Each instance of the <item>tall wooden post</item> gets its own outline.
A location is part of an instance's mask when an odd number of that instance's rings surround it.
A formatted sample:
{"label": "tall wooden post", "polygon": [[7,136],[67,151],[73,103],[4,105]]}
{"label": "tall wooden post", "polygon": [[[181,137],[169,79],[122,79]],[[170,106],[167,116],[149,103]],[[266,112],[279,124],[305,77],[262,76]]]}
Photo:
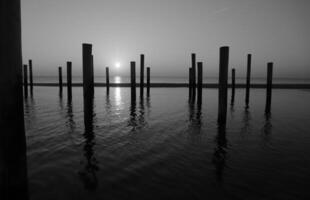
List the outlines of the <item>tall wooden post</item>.
{"label": "tall wooden post", "polygon": [[203,74],[203,64],[202,62],[198,62],[197,67],[198,67],[198,71],[197,90],[198,91],[197,96],[197,102],[199,106],[202,102],[202,90]]}
{"label": "tall wooden post", "polygon": [[72,62],[67,62],[67,92],[68,100],[71,101],[72,99]]}
{"label": "tall wooden post", "polygon": [[150,95],[150,67],[147,67],[147,97],[151,96]]}
{"label": "tall wooden post", "polygon": [[221,47],[220,50],[220,55],[219,74],[219,84],[218,109],[218,123],[221,124],[226,124],[227,106],[227,85],[228,75],[229,55],[229,47]]}
{"label": "tall wooden post", "polygon": [[253,55],[249,54],[247,56],[247,70],[246,85],[246,95],[245,99],[246,107],[247,108],[249,107],[250,91],[250,87],[251,71],[251,64],[252,56]]}
{"label": "tall wooden post", "polygon": [[30,91],[32,95],[33,92],[33,71],[32,64],[32,60],[29,60],[29,75],[30,87]]}
{"label": "tall wooden post", "polygon": [[235,93],[235,70],[233,67],[232,71],[232,75],[231,79],[232,77],[231,88],[232,93],[231,96],[231,105],[234,105]]}
{"label": "tall wooden post", "polygon": [[0,13],[1,36],[0,39],[1,40],[0,67],[0,135],[0,198],[4,200],[15,199],[28,199],[27,184],[27,168],[26,145],[26,141],[24,123],[23,98],[22,69],[21,28],[20,0],[1,0]]}
{"label": "tall wooden post", "polygon": [[191,98],[193,104],[195,102],[196,94],[196,54],[194,53],[191,54],[192,66],[192,100]]}
{"label": "tall wooden post", "polygon": [[189,102],[191,102],[192,98],[192,89],[193,91],[192,84],[192,68],[189,68]]}
{"label": "tall wooden post", "polygon": [[268,114],[270,113],[271,109],[272,90],[272,86],[273,70],[273,63],[268,63],[267,68],[267,78],[266,95],[266,102],[265,113]]}
{"label": "tall wooden post", "polygon": [[94,62],[93,55],[91,55],[91,84],[92,92],[94,95]]}
{"label": "tall wooden post", "polygon": [[90,44],[84,44],[82,45],[83,47],[83,92],[84,100],[88,97],[93,97],[94,93],[93,75],[92,62],[92,45]]}
{"label": "tall wooden post", "polygon": [[132,61],[131,64],[131,99],[133,103],[136,99],[136,73],[135,66],[135,62]]}
{"label": "tall wooden post", "polygon": [[145,58],[144,54],[141,54],[140,57],[140,97],[143,98],[144,90],[144,68]]}
{"label": "tall wooden post", "polygon": [[24,81],[24,97],[27,98],[28,96],[28,71],[27,67],[28,69],[27,65],[24,65],[23,70],[24,77],[23,75]]}
{"label": "tall wooden post", "polygon": [[110,89],[109,80],[109,67],[106,67],[106,93],[109,94],[109,87]]}
{"label": "tall wooden post", "polygon": [[62,94],[63,88],[62,73],[62,67],[58,67],[59,81],[59,90],[60,96]]}

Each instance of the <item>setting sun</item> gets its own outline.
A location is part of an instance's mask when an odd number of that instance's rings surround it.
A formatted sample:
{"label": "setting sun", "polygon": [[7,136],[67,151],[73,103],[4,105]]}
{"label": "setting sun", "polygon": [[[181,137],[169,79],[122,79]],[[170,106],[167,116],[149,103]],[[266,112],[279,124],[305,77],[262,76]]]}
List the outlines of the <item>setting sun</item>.
{"label": "setting sun", "polygon": [[115,65],[116,68],[120,68],[121,66],[120,62],[116,62]]}

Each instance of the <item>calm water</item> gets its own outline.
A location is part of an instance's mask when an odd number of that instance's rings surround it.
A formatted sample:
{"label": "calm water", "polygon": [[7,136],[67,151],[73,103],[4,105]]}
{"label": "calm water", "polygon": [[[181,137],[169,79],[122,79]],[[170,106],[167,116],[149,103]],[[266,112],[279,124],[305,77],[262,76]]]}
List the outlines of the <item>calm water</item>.
{"label": "calm water", "polygon": [[244,110],[244,90],[236,90],[236,103],[234,107],[228,107],[228,121],[226,129],[217,127],[217,89],[203,89],[203,106],[189,106],[187,99],[188,90],[184,88],[151,88],[151,99],[138,100],[134,106],[130,104],[130,88],[110,88],[110,96],[106,96],[105,88],[95,88],[94,111],[86,112],[85,125],[84,119],[82,91],[80,87],[73,88],[73,102],[68,104],[65,91],[62,98],[58,98],[58,87],[34,87],[34,97],[26,100],[25,107],[28,153],[28,170],[30,195],[32,200],[83,199],[227,199],[309,199],[310,165],[310,90],[274,90],[273,95],[272,114],[269,119],[264,116],[265,90],[261,89],[251,90],[251,100],[249,112]]}
{"label": "calm water", "polygon": [[[151,82],[156,83],[188,83],[188,77],[162,77],[152,76],[151,78]],[[286,78],[275,78],[274,77],[273,82],[278,84],[282,83],[303,84],[310,84],[310,79],[306,79]],[[58,76],[35,76],[34,78],[34,82],[37,83],[58,83]],[[130,83],[130,77],[124,76],[113,76],[115,77],[110,77],[110,82],[113,83]],[[218,83],[218,77],[204,77],[203,79],[203,83]],[[256,84],[266,83],[266,77],[262,78],[257,78],[253,77],[251,80],[252,83],[258,83]],[[104,76],[95,76],[95,82],[98,83],[105,83],[106,79]],[[82,77],[78,76],[73,76],[72,79],[73,83],[81,83],[82,81]],[[236,77],[236,83],[246,83],[246,78]],[[140,79],[138,75],[136,80],[139,84]],[[66,82],[66,78],[64,76],[64,82]]]}

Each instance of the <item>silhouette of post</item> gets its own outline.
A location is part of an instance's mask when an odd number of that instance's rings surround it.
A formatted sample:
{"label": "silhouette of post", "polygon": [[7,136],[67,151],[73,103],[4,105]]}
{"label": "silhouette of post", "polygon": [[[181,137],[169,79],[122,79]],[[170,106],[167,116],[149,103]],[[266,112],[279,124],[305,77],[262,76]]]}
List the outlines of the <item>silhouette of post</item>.
{"label": "silhouette of post", "polygon": [[67,62],[67,92],[68,100],[71,101],[72,99],[72,62]]}
{"label": "silhouette of post", "polygon": [[91,55],[91,84],[92,92],[94,95],[94,62],[93,55]]}
{"label": "silhouette of post", "polygon": [[268,63],[267,66],[267,79],[266,96],[266,102],[265,113],[268,114],[270,113],[271,107],[272,91],[272,86],[273,70],[273,63]]}
{"label": "silhouette of post", "polygon": [[231,105],[234,105],[235,93],[235,70],[233,67],[232,71],[232,75],[231,90],[232,91],[231,98]]}
{"label": "silhouette of post", "polygon": [[147,67],[147,97],[151,96],[150,95],[150,67]]}
{"label": "silhouette of post", "polygon": [[198,70],[198,74],[197,87],[197,92],[198,90],[197,97],[197,102],[199,106],[202,102],[202,89],[203,73],[203,64],[202,62],[198,62],[197,66]]}
{"label": "silhouette of post", "polygon": [[82,45],[83,47],[83,93],[84,99],[88,97],[93,97],[94,93],[93,75],[92,62],[92,45],[90,44],[84,44]]}
{"label": "silhouette of post", "polygon": [[26,141],[24,123],[23,96],[22,66],[21,41],[21,27],[20,0],[2,0],[0,8],[1,39],[0,68],[0,123],[0,199],[6,200],[9,199],[28,199],[27,184],[27,168],[26,145]]}
{"label": "silhouette of post", "polygon": [[106,91],[108,95],[109,93],[109,87],[110,89],[109,80],[109,67],[106,67]]}
{"label": "silhouette of post", "polygon": [[33,91],[33,71],[32,64],[32,60],[29,60],[29,74],[30,88],[30,92],[32,95]]}
{"label": "silhouette of post", "polygon": [[194,70],[190,67],[189,69],[188,67],[188,101],[191,102],[192,100],[193,85],[192,74],[192,70]]}
{"label": "silhouette of post", "polygon": [[62,67],[58,67],[59,81],[59,90],[60,96],[62,94],[63,88],[62,73]]}
{"label": "silhouette of post", "polygon": [[253,55],[249,54],[247,56],[247,70],[246,85],[246,96],[245,98],[246,108],[249,108],[249,104],[250,92],[250,87],[251,71],[251,64],[252,56]]}
{"label": "silhouette of post", "polygon": [[144,54],[141,54],[140,57],[140,97],[143,98],[144,90],[144,66],[145,58]]}
{"label": "silhouette of post", "polygon": [[136,99],[136,77],[135,62],[132,61],[131,64],[131,99],[133,103]]}
{"label": "silhouette of post", "polygon": [[24,81],[24,95],[26,99],[28,96],[28,72],[27,65],[25,65],[24,64],[23,71],[24,77],[23,75]]}
{"label": "silhouette of post", "polygon": [[196,54],[194,53],[191,54],[192,68],[192,74],[191,72],[192,76],[192,96],[191,100],[193,104],[195,102],[196,94]]}
{"label": "silhouette of post", "polygon": [[227,85],[228,75],[229,55],[229,47],[221,47],[220,50],[220,55],[219,74],[219,83],[218,110],[218,123],[221,124],[226,124],[227,106]]}

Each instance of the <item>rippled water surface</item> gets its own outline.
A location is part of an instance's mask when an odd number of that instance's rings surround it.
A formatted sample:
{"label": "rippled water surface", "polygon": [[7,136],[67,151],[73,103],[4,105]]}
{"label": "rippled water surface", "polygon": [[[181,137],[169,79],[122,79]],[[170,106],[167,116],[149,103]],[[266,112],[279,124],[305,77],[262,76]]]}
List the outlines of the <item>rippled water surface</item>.
{"label": "rippled water surface", "polygon": [[54,200],[71,199],[201,199],[308,199],[310,195],[309,189],[310,173],[310,90],[273,90],[272,113],[270,117],[264,116],[265,90],[260,89],[251,90],[250,110],[244,111],[244,90],[236,90],[236,104],[232,107],[228,106],[228,122],[226,127],[217,127],[217,89],[203,89],[203,102],[201,106],[188,104],[188,90],[184,88],[151,88],[151,97],[142,100],[137,96],[137,104],[130,104],[130,88],[111,88],[107,97],[105,88],[96,88],[93,109],[86,111],[84,119],[82,87],[73,88],[73,99],[71,103],[67,101],[65,90],[61,99],[57,87],[35,87],[33,98],[28,98],[25,102],[25,115],[28,151],[28,170],[30,197],[35,200],[48,199]]}

